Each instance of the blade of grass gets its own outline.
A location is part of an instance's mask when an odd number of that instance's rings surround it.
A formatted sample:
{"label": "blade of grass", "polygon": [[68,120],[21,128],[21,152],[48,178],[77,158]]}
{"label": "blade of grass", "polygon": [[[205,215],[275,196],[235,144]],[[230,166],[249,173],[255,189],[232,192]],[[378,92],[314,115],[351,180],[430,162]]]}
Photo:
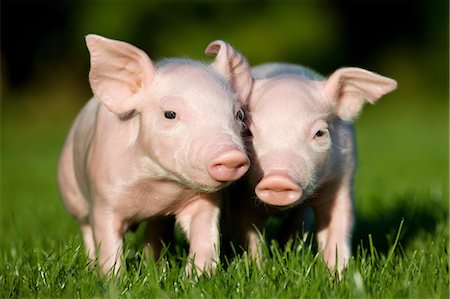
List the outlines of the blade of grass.
{"label": "blade of grass", "polygon": [[401,232],[403,227],[404,221],[403,217],[402,219],[399,226],[395,240],[393,245],[389,251],[388,256],[384,265],[381,271],[381,275],[383,275],[385,271],[387,266],[392,258],[399,241]]}

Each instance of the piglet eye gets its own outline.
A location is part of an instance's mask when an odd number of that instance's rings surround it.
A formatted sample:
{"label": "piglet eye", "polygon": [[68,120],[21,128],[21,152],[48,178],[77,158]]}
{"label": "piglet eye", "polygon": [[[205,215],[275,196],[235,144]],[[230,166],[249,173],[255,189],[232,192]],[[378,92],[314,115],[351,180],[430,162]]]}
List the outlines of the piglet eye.
{"label": "piglet eye", "polygon": [[164,117],[168,119],[175,119],[176,117],[176,112],[172,111],[164,111]]}
{"label": "piglet eye", "polygon": [[325,136],[326,130],[318,130],[315,135],[315,137],[322,137],[324,134]]}
{"label": "piglet eye", "polygon": [[239,109],[238,111],[237,109],[236,116],[236,117],[239,121],[244,122],[245,120],[245,113],[244,113],[243,109]]}

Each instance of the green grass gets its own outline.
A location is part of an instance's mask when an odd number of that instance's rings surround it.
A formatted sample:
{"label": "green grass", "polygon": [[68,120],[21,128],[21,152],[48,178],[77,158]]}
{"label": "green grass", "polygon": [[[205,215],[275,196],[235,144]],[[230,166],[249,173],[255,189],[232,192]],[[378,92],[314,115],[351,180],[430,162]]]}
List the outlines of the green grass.
{"label": "green grass", "polygon": [[109,298],[119,297],[140,298],[301,298],[329,297],[336,298],[449,298],[448,251],[449,234],[448,229],[448,105],[445,101],[423,100],[419,93],[413,101],[400,91],[375,106],[366,108],[357,122],[359,165],[356,181],[355,198],[357,213],[353,244],[354,254],[340,282],[327,272],[326,267],[310,238],[296,239],[285,248],[269,242],[265,249],[267,257],[260,270],[243,254],[223,257],[215,275],[193,279],[185,277],[186,249],[181,241],[176,244],[174,252],[169,252],[158,262],[144,259],[139,245],[140,233],[130,234],[126,237],[127,271],[118,277],[102,277],[94,270],[89,270],[77,226],[61,206],[55,182],[55,172],[58,155],[69,126],[74,116],[75,108],[65,107],[72,99],[54,103],[39,97],[31,99],[40,103],[38,110],[31,100],[10,97],[6,103],[3,97],[1,135],[2,141],[0,237],[0,298],[44,297],[88,298],[92,297]]}

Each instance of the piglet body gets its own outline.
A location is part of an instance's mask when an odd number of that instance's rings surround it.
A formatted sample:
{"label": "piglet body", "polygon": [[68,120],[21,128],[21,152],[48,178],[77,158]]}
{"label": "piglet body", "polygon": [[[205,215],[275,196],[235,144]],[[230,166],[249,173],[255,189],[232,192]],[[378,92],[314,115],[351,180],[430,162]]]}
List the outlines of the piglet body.
{"label": "piglet body", "polygon": [[[70,131],[61,155],[58,171],[59,187],[66,209],[78,220],[89,257],[95,259],[97,248],[100,266],[103,272],[119,269],[124,235],[133,224],[159,216],[174,215],[187,236],[190,246],[190,254],[199,270],[212,268],[217,257],[219,208],[215,193],[228,183],[241,177],[249,167],[249,160],[244,152],[240,135],[241,125],[236,116],[240,97],[246,97],[251,87],[245,82],[252,79],[249,72],[234,73],[242,67],[247,70],[246,61],[227,44],[221,41],[214,42],[207,48],[207,54],[218,56],[210,66],[186,59],[169,59],[156,66],[145,53],[129,44],[89,34],[86,40],[91,57],[90,83],[95,97],[88,102],[76,119]],[[149,222],[146,243],[156,255],[160,249],[158,221]],[[236,66],[233,70],[228,65]]]}
{"label": "piglet body", "polygon": [[[248,244],[251,254],[256,257],[261,254],[259,237],[254,227],[261,229],[269,217],[276,214],[286,216],[288,225],[283,227],[284,234],[300,228],[304,216],[305,206],[311,206],[315,212],[318,244],[330,269],[337,268],[340,273],[351,255],[350,241],[353,222],[352,181],[356,163],[355,154],[355,145],[352,121],[357,115],[366,101],[373,103],[383,95],[396,88],[396,81],[358,68],[341,68],[326,79],[313,71],[301,66],[281,63],[273,63],[255,67],[252,72],[255,79],[251,96],[247,102],[248,112],[247,125],[253,137],[249,144],[252,166],[247,176],[249,188],[246,192],[235,195],[232,204],[238,206],[232,209],[241,215],[235,217],[243,241]],[[259,198],[263,205],[254,199],[255,195]]]}

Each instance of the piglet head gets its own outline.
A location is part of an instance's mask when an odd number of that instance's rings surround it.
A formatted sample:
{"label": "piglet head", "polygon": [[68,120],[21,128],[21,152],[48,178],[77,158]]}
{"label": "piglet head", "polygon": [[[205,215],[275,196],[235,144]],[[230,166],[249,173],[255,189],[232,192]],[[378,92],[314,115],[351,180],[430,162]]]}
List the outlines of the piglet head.
{"label": "piglet head", "polygon": [[302,67],[294,67],[290,64],[289,73],[256,80],[248,105],[249,109],[249,128],[253,136],[252,146],[254,155],[252,162],[251,178],[255,187],[255,193],[263,202],[276,206],[285,206],[292,205],[312,195],[325,178],[335,175],[339,177],[343,172],[338,168],[350,167],[354,165],[340,165],[339,155],[352,154],[353,146],[350,126],[351,122],[358,114],[366,102],[375,103],[380,97],[396,88],[396,81],[359,68],[341,68],[326,79]]}
{"label": "piglet head", "polygon": [[232,65],[239,54],[224,42],[217,42],[214,47],[217,57],[211,66],[186,59],[167,59],[155,65],[143,51],[127,43],[108,39],[95,35],[87,35],[86,40],[91,56],[90,83],[96,98],[113,114],[126,123],[130,133],[128,145],[143,162],[138,165],[146,165],[150,168],[136,171],[147,171],[152,175],[164,180],[172,180],[200,191],[211,192],[218,190],[227,182],[236,180],[248,170],[250,164],[240,137],[243,124],[240,96],[245,93],[240,90],[248,90],[247,82],[231,68],[216,69],[216,65]]}

